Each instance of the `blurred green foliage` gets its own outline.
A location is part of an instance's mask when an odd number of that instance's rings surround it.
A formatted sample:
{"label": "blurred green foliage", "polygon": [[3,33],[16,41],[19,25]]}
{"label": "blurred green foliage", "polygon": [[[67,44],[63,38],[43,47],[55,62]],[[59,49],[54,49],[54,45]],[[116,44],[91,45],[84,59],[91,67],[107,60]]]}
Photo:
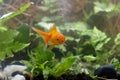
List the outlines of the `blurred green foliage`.
{"label": "blurred green foliage", "polygon": [[24,25],[17,30],[14,30],[10,29],[6,26],[4,26],[4,22],[22,13],[30,6],[30,3],[27,4],[21,7],[18,11],[14,12],[11,14],[1,19],[0,20],[0,51],[1,57],[0,55],[0,60],[3,60],[7,57],[13,57],[13,53],[15,53],[19,51],[24,49],[25,47],[29,46],[29,39],[28,41],[29,37],[28,39],[29,35],[29,30],[28,25],[26,26]]}
{"label": "blurred green foliage", "polygon": [[59,77],[67,71],[75,62],[79,60],[79,57],[77,56],[69,56],[65,58],[63,57],[59,62],[59,60],[55,58],[55,53],[53,53],[53,52],[49,50],[45,50],[44,51],[43,46],[42,44],[44,43],[38,43],[40,44],[36,47],[38,48],[33,49],[33,50],[30,54],[29,52],[30,60],[28,61],[22,60],[23,63],[27,65],[25,66],[29,66],[28,67],[27,71],[32,73],[33,76],[37,76],[38,75],[43,74],[44,78],[45,79],[47,80],[48,76],[53,75],[51,76],[58,77]]}
{"label": "blurred green foliage", "polygon": [[[44,16],[38,23],[34,24],[36,26],[42,29],[47,30],[50,25],[51,22],[58,22],[57,28],[65,35],[66,39],[65,45],[64,45],[60,47],[55,47],[52,51],[43,49],[44,45],[44,42],[38,34],[34,34],[31,32],[29,32],[29,25],[24,23],[24,24],[18,27],[18,29],[14,30],[8,28],[3,26],[2,23],[24,12],[30,5],[30,3],[29,3],[22,7],[17,11],[11,14],[7,17],[3,19],[0,20],[0,55],[1,53],[0,60],[4,60],[6,56],[10,57],[13,56],[12,52],[17,52],[21,50],[23,50],[27,47],[31,47],[29,45],[33,46],[31,45],[38,44],[30,49],[32,50],[28,50],[28,54],[30,58],[30,60],[22,61],[28,67],[27,71],[32,73],[33,76],[36,76],[40,74],[43,74],[44,78],[47,80],[48,76],[51,75],[57,77],[61,76],[63,74],[71,72],[71,74],[75,74],[80,73],[82,68],[86,68],[90,73],[91,76],[92,74],[94,69],[101,65],[107,64],[111,64],[115,65],[116,69],[120,68],[119,62],[120,54],[120,33],[116,35],[116,37],[112,39],[112,37],[107,35],[106,33],[102,31],[97,28],[98,26],[94,24],[93,23],[91,16],[94,15],[98,14],[100,12],[104,12],[108,13],[107,17],[104,15],[106,19],[109,15],[110,17],[114,15],[113,12],[117,12],[118,11],[120,6],[107,2],[110,0],[101,0],[101,2],[96,0],[94,3],[93,10],[85,16],[83,20],[74,22],[71,22],[61,23],[61,17],[59,16],[53,15],[60,11],[58,10],[60,9],[55,8],[53,4],[55,4],[55,0],[50,1],[48,0],[44,0],[42,6],[40,6],[43,11],[45,11],[51,14],[50,16]],[[39,43],[29,40],[31,36],[35,36],[33,40],[37,40]],[[59,58],[55,57],[58,56]]]}
{"label": "blurred green foliage", "polygon": [[14,39],[18,37],[18,34],[20,34],[19,31],[14,30],[10,29],[6,30],[5,28],[5,31],[0,31],[0,51],[1,57],[0,55],[0,60],[3,60],[7,57],[11,57],[14,55],[11,53],[15,52],[15,53],[21,50],[22,50],[29,45],[29,43],[25,43],[19,42],[16,40]]}
{"label": "blurred green foliage", "polygon": [[3,0],[0,0],[0,2],[3,2]]}
{"label": "blurred green foliage", "polygon": [[0,25],[7,21],[8,20],[14,17],[23,13],[26,9],[30,7],[31,3],[28,3],[23,6],[19,8],[20,9],[14,12],[12,12],[8,14],[5,15],[7,16],[5,16],[1,19],[0,20]]}
{"label": "blurred green foliage", "polygon": [[7,57],[11,57],[14,55],[11,53],[15,52],[15,53],[23,49],[29,45],[29,43],[24,43],[16,41],[15,42],[15,37],[16,39],[19,33],[20,32],[15,30],[9,29],[6,31],[0,31],[0,38],[1,36],[0,41],[0,51],[1,57],[0,55],[0,60],[4,60],[6,56]]}
{"label": "blurred green foliage", "polygon": [[[119,33],[114,39],[114,43],[112,37],[107,35],[106,33],[98,29],[99,26],[95,25],[92,20],[92,15],[96,15],[100,13],[101,12],[105,12],[108,14],[103,16],[105,16],[105,18],[111,17],[115,14],[112,12],[118,12],[119,10],[119,5],[115,5],[111,3],[108,2],[108,0],[103,0],[99,2],[98,0],[94,1],[94,6],[93,11],[87,14],[83,20],[84,21],[71,22],[61,23],[61,18],[57,17],[59,16],[53,17],[56,15],[47,16],[43,17],[40,22],[39,21],[36,25],[40,27],[43,26],[44,30],[48,30],[49,22],[51,22],[57,19],[57,21],[60,21],[57,26],[62,33],[66,36],[66,41],[65,46],[62,46],[62,49],[59,47],[60,50],[51,52],[47,51],[43,51],[43,50],[42,46],[41,49],[39,46],[37,53],[33,51],[33,54],[36,56],[31,56],[31,60],[29,61],[25,61],[25,62],[28,66],[31,65],[32,71],[31,71],[33,74],[34,76],[34,73],[43,74],[45,79],[46,78],[48,77],[48,75],[52,75],[57,77],[65,73],[77,74],[80,73],[82,68],[86,68],[90,73],[93,77],[93,73],[94,69],[95,69],[101,65],[107,64],[111,64],[115,65],[116,69],[120,68],[119,63],[119,59],[120,55],[119,54],[120,52],[119,47],[120,47],[119,38],[120,38]],[[58,8],[58,10],[53,8],[53,5],[47,5],[56,2],[51,2],[44,0],[46,1],[45,4],[43,4],[42,8],[53,14],[60,10]],[[41,59],[42,56],[43,60],[42,58],[43,62],[40,60],[36,61],[33,60]],[[55,56],[59,56],[59,58],[60,59],[55,58]],[[47,57],[51,58],[49,61]],[[45,55],[46,53],[46,57],[41,55]],[[33,67],[32,65],[34,64],[35,66]],[[60,54],[61,55],[63,56],[60,57]],[[63,51],[63,49],[64,49],[66,50]],[[92,27],[92,28],[90,27],[91,25]],[[41,42],[40,46],[42,44]],[[60,61],[57,60],[61,59],[60,60]],[[44,41],[39,41],[42,42]],[[51,54],[52,56],[49,55]],[[32,61],[33,63],[30,62]],[[75,62],[76,60],[76,63],[73,62]],[[35,65],[38,64],[40,65]],[[52,6],[52,10],[51,8]]]}

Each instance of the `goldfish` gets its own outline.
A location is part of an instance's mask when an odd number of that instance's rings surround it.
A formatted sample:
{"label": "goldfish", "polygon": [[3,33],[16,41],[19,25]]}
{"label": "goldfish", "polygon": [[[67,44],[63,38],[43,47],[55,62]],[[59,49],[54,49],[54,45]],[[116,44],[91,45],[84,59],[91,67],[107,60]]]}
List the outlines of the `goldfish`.
{"label": "goldfish", "polygon": [[53,25],[49,32],[46,32],[36,28],[32,27],[33,31],[37,32],[40,36],[42,36],[45,44],[45,48],[44,48],[45,50],[48,46],[49,44],[49,49],[53,49],[55,45],[59,45],[64,43],[65,41],[65,36],[57,30],[56,26],[54,23]]}

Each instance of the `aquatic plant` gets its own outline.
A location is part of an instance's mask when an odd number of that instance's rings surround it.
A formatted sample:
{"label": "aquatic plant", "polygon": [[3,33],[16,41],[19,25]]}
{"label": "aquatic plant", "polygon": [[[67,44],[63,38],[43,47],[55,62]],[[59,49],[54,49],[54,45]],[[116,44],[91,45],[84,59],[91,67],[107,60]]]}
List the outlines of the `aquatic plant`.
{"label": "aquatic plant", "polygon": [[29,37],[28,39],[29,35],[29,29],[28,25],[24,25],[21,27],[20,27],[16,30],[10,29],[6,26],[4,25],[4,21],[5,22],[10,19],[24,12],[30,5],[30,3],[27,4],[21,7],[18,11],[14,12],[11,14],[5,17],[0,19],[0,60],[3,60],[7,57],[12,57],[13,55],[13,53],[15,53],[21,50],[22,50],[29,45],[29,39],[28,41]]}
{"label": "aquatic plant", "polygon": [[[102,28],[109,26],[105,29],[113,29],[113,25],[110,23],[113,21],[109,20],[114,16],[114,11],[116,14],[119,10],[119,6],[108,2],[109,0],[93,1],[93,10],[92,10],[88,13],[84,13],[84,18],[80,19],[81,21],[77,20],[76,22],[67,22],[63,23],[62,18],[61,16],[57,16],[55,15],[59,13],[60,9],[55,9],[55,0],[52,1],[44,0],[40,3],[43,5],[38,7],[42,10],[41,13],[42,13],[40,21],[33,20],[33,23],[29,23],[25,24],[24,22],[21,26],[15,26],[20,28],[15,29],[17,30],[10,29],[4,25],[3,24],[16,16],[24,12],[31,4],[32,3],[29,3],[23,6],[17,11],[10,13],[10,15],[6,17],[0,19],[0,59],[3,60],[7,57],[14,57],[13,53],[16,53],[22,50],[22,51],[26,50],[26,54],[28,54],[30,59],[31,60],[21,61],[28,67],[27,71],[31,73],[33,77],[40,74],[44,76],[44,79],[46,79],[50,76],[59,77],[63,74],[71,73],[72,74],[76,74],[80,73],[82,68],[83,68],[87,69],[90,73],[90,75],[92,75],[95,68],[101,65],[106,64],[111,64],[115,65],[116,69],[120,68],[119,60],[120,54],[119,56],[120,50],[119,51],[120,45],[120,34],[118,34],[114,37],[103,31],[102,32]],[[48,26],[50,22],[56,22],[57,25],[60,30],[61,31],[65,34],[66,40],[65,44],[67,45],[58,48],[54,47],[53,51],[46,50],[46,52],[43,48],[44,45],[42,40],[41,39],[37,34],[35,35],[33,33],[29,32],[30,27],[32,26],[36,26],[36,25],[41,28],[41,26]],[[31,36],[37,36],[38,37],[33,37],[31,41],[30,38]],[[76,62],[79,61],[79,63]],[[115,25],[116,27],[116,22]]]}
{"label": "aquatic plant", "polygon": [[28,9],[32,3],[28,3],[23,6],[19,8],[20,9],[14,12],[12,12],[8,14],[7,13],[5,17],[5,14],[3,18],[2,16],[0,20],[0,25],[7,21],[8,20],[15,17],[16,16],[22,14],[25,10],[26,12],[27,7]]}
{"label": "aquatic plant", "polygon": [[34,77],[38,75],[43,75],[45,80],[46,79],[49,78],[47,77],[51,75],[55,77],[58,77],[65,73],[68,69],[69,71],[70,66],[71,68],[73,64],[75,64],[76,61],[80,59],[79,58],[78,56],[73,56],[63,57],[59,62],[59,60],[55,58],[55,54],[58,54],[53,52],[49,50],[47,50],[45,51],[42,46],[43,46],[43,43],[39,43],[38,47],[34,49],[33,50],[30,54],[29,52],[30,60],[26,61],[24,59],[24,61],[22,60],[23,63],[27,66],[28,66],[28,67],[27,71],[33,74],[31,75]]}
{"label": "aquatic plant", "polygon": [[[0,37],[1,35],[0,42],[0,55],[1,53],[0,59],[3,60],[4,60],[6,56],[8,57],[12,57],[13,55],[13,51],[15,53],[23,49],[29,45],[29,43],[25,43],[18,41],[17,40],[18,35],[22,34],[21,35],[23,34],[18,32],[20,31],[15,30],[7,29],[9,30],[1,31],[0,32]],[[23,37],[20,38],[23,39]]]}

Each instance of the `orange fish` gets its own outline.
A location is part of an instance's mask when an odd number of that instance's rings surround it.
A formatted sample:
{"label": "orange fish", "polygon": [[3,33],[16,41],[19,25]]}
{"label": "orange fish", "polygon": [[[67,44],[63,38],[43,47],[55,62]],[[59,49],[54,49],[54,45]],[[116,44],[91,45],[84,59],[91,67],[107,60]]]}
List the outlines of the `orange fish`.
{"label": "orange fish", "polygon": [[64,43],[65,41],[65,36],[59,32],[58,32],[55,24],[54,24],[49,32],[45,32],[41,30],[37,29],[33,27],[32,28],[33,30],[43,37],[45,44],[45,50],[49,44],[50,47],[48,48],[52,49],[55,45],[59,45]]}

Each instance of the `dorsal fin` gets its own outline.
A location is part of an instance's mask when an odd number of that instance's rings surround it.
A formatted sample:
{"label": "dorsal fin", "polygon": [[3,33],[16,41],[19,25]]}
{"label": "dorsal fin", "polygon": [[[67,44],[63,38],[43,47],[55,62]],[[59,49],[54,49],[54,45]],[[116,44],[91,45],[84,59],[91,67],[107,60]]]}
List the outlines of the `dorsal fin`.
{"label": "dorsal fin", "polygon": [[49,32],[57,32],[57,29],[55,24],[53,24],[53,25]]}

